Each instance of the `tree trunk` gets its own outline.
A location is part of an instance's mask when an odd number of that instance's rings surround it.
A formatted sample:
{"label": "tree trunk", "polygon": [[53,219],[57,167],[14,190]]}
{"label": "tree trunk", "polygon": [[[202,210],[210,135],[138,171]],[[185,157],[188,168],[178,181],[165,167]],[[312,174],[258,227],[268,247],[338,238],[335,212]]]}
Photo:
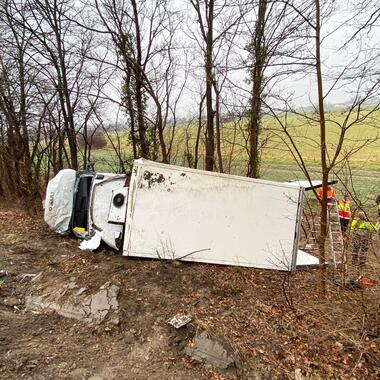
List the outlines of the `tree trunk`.
{"label": "tree trunk", "polygon": [[206,136],[206,144],[205,149],[206,153],[205,162],[205,169],[212,172],[214,168],[214,153],[215,149],[214,128],[214,122],[213,99],[212,95],[213,83],[213,29],[214,7],[214,0],[209,0],[208,9],[207,28],[205,65],[206,87],[206,107],[207,113]]}
{"label": "tree trunk", "polygon": [[143,96],[143,83],[142,66],[141,68],[142,60],[141,33],[140,30],[139,22],[137,5],[135,0],[131,1],[133,7],[134,21],[136,44],[136,52],[137,54],[135,67],[133,68],[135,73],[136,89],[136,99],[137,117],[137,121],[141,151],[141,156],[144,158],[149,158],[149,148],[147,144],[145,132],[146,132],[145,122],[144,118],[144,114],[145,110]]}
{"label": "tree trunk", "polygon": [[158,132],[158,136],[161,149],[162,158],[162,162],[165,163],[169,163],[164,135],[163,123],[162,114],[162,108],[160,103],[158,99],[155,96],[157,111],[157,115],[156,124]]}
{"label": "tree trunk", "polygon": [[29,141],[29,137],[27,127],[27,103],[25,87],[26,88],[25,78],[24,55],[23,57],[24,52],[22,47],[22,51],[19,52],[19,71],[20,93],[20,104],[19,117],[21,133],[22,156],[23,168],[23,172],[24,182],[28,193],[31,194],[37,190],[34,188],[34,184],[32,170],[32,163],[31,159]]}
{"label": "tree trunk", "polygon": [[258,178],[259,174],[260,153],[259,152],[259,141],[261,122],[262,89],[264,68],[266,61],[266,50],[264,37],[264,33],[268,0],[260,0],[258,6],[258,14],[254,34],[252,39],[251,54],[253,57],[253,67],[251,73],[251,77],[252,87],[251,91],[250,114],[248,129],[249,133],[249,153],[247,177]]}
{"label": "tree trunk", "polygon": [[134,158],[138,158],[138,154],[136,137],[135,132],[136,134],[135,127],[135,111],[133,106],[132,93],[132,75],[129,68],[127,66],[126,79],[126,100],[126,107],[127,111],[130,121],[130,133],[133,152],[133,156]]}
{"label": "tree trunk", "polygon": [[196,168],[198,167],[199,155],[199,148],[200,138],[202,127],[202,109],[204,101],[206,95],[204,94],[201,99],[200,104],[199,102],[198,117],[198,124],[196,138],[194,152],[194,168]]}
{"label": "tree trunk", "polygon": [[56,32],[57,38],[57,51],[59,59],[59,65],[58,76],[60,77],[58,81],[59,85],[60,98],[63,115],[65,121],[65,125],[66,133],[68,141],[70,153],[70,165],[73,170],[78,170],[78,163],[77,148],[76,135],[73,111],[71,103],[70,94],[68,86],[68,82],[67,78],[65,56],[65,52],[62,46],[62,42],[59,29],[57,28]]}
{"label": "tree trunk", "polygon": [[327,165],[326,148],[326,128],[324,108],[323,80],[322,77],[321,60],[320,47],[321,43],[320,34],[321,30],[320,19],[320,4],[319,0],[315,0],[316,12],[316,21],[315,34],[316,46],[316,72],[317,76],[318,98],[319,125],[320,127],[320,149],[321,159],[322,181],[322,199],[320,203],[320,221],[319,248],[319,270],[320,292],[323,297],[326,293],[326,255],[325,246],[327,234],[327,215],[328,211],[327,204],[327,193],[329,170]]}
{"label": "tree trunk", "polygon": [[221,148],[221,135],[220,114],[220,93],[218,90],[216,82],[214,81],[215,101],[216,102],[215,107],[215,116],[216,138],[216,146],[218,161],[218,170],[221,174],[222,173],[224,172],[223,165],[223,158]]}

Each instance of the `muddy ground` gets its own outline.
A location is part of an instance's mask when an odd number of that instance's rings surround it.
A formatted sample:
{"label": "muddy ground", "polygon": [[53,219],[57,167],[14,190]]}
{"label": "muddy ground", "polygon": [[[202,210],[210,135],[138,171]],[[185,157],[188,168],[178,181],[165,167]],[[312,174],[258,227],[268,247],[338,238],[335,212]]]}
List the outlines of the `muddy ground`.
{"label": "muddy ground", "polygon": [[[376,311],[379,291],[378,284],[367,289],[339,291],[337,286],[330,284],[328,298],[321,301],[317,291],[317,272],[313,270],[301,271],[290,277],[282,272],[163,261],[128,259],[104,248],[95,253],[79,251],[77,240],[58,236],[48,231],[40,216],[29,216],[16,208],[2,208],[0,212],[0,379],[207,379],[340,378],[374,379],[380,376],[379,310]],[[190,316],[193,321],[178,330],[166,322],[179,313]],[[206,346],[196,346],[206,336]]]}

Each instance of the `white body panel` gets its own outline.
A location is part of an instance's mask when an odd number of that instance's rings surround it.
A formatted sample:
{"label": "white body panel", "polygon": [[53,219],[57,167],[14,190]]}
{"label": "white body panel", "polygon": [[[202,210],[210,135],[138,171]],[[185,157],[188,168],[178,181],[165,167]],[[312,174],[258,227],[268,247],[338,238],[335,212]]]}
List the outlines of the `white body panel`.
{"label": "white body panel", "polygon": [[55,177],[49,181],[46,192],[46,196],[44,204],[44,219],[51,229],[58,233],[62,234],[68,231],[73,210],[73,199],[74,187],[76,179],[76,171],[69,169],[66,169],[59,171]]}
{"label": "white body panel", "polygon": [[296,264],[298,267],[309,266],[314,266],[312,267],[318,266],[319,263],[319,259],[316,257],[302,250],[298,249],[297,255],[297,259]]}
{"label": "white body panel", "polygon": [[295,181],[291,181],[285,182],[293,186],[298,187],[310,188],[313,187],[317,188],[322,186],[322,181],[318,180],[312,180],[311,182],[307,180],[293,180]]}
{"label": "white body panel", "polygon": [[[322,187],[322,181],[320,180],[312,180],[311,182],[307,180],[294,180],[286,182],[288,184],[297,187],[301,187],[305,188],[306,191],[310,190],[313,188],[317,188]],[[328,185],[333,185],[338,182],[336,181],[330,181],[329,180]]]}
{"label": "white body panel", "polygon": [[130,184],[123,252],[124,255],[141,257],[174,259],[210,263],[273,269],[290,270],[296,266],[299,207],[302,202],[303,189],[291,185],[208,172],[150,162],[145,160],[135,160]]}
{"label": "white body panel", "polygon": [[118,224],[110,223],[108,219],[114,193],[115,193],[125,185],[126,175],[121,175],[103,174],[106,178],[102,180],[95,179],[92,189],[89,211],[89,223],[90,231],[94,230],[99,232],[102,239],[106,244],[115,249],[118,249],[118,242],[122,238],[122,234],[124,226],[123,224]]}

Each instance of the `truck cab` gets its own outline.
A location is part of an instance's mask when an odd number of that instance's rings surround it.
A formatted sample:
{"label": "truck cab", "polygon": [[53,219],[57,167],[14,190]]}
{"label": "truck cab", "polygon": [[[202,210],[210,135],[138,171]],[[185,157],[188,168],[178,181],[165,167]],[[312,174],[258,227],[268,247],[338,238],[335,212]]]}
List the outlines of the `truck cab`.
{"label": "truck cab", "polygon": [[119,250],[123,232],[128,189],[125,185],[127,176],[109,173],[98,173],[91,171],[75,171],[71,169],[64,169],[48,182],[44,207],[44,218],[51,229],[60,234],[71,234],[78,238],[89,239],[98,233],[105,243],[112,248]]}

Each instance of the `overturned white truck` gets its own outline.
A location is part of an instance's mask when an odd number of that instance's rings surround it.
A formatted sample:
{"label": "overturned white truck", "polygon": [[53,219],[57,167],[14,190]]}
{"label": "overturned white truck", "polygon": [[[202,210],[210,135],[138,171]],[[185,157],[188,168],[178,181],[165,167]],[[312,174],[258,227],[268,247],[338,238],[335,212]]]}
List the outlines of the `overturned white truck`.
{"label": "overturned white truck", "polygon": [[305,187],[297,183],[287,184],[204,171],[164,164],[139,159],[134,161],[131,175],[117,175],[63,170],[49,182],[45,203],[45,219],[51,228],[59,233],[71,232],[80,237],[89,238],[96,235],[111,247],[122,250],[123,255],[127,256],[189,261],[281,270],[293,270],[299,265],[314,265],[319,262],[316,258],[298,249],[298,244]]}

